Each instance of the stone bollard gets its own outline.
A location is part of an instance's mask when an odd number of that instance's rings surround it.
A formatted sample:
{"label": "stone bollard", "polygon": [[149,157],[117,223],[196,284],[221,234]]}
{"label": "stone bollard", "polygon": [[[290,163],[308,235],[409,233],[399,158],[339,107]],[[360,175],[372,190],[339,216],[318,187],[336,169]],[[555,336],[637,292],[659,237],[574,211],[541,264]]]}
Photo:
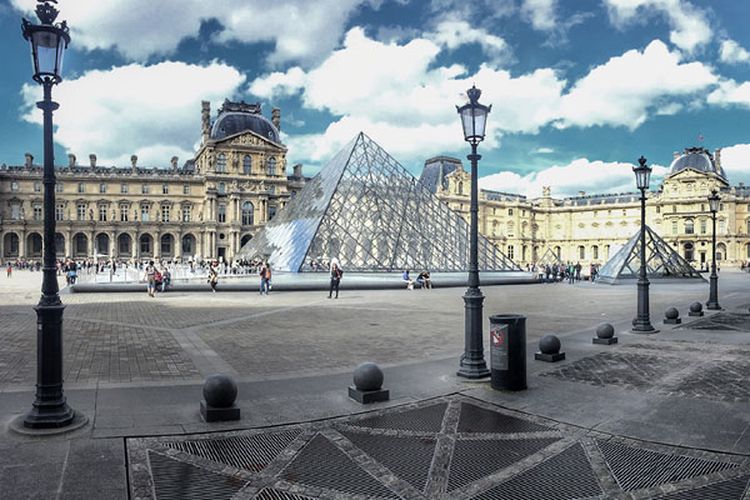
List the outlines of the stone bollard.
{"label": "stone bollard", "polygon": [[561,343],[558,337],[554,335],[546,335],[539,341],[539,352],[535,352],[535,360],[539,360],[549,362],[556,362],[565,359],[565,353],[560,351]]}
{"label": "stone bollard", "polygon": [[699,302],[693,302],[689,307],[689,316],[704,316],[703,307],[701,303]]}
{"label": "stone bollard", "polygon": [[614,328],[612,324],[606,323],[601,323],[596,329],[596,338],[593,338],[592,342],[593,344],[610,345],[618,343],[618,338],[614,336]]}
{"label": "stone bollard", "polygon": [[681,324],[682,320],[679,316],[679,311],[674,307],[669,307],[665,312],[665,320],[662,322],[665,324]]}
{"label": "stone bollard", "polygon": [[205,422],[227,421],[240,420],[240,408],[235,405],[238,392],[237,385],[233,378],[228,375],[222,374],[216,374],[206,377],[203,387],[203,399],[200,404],[200,412]]}
{"label": "stone bollard", "polygon": [[382,388],[384,377],[382,370],[374,363],[370,362],[365,362],[356,367],[353,374],[353,379],[354,385],[348,388],[349,397],[363,404],[385,401],[389,400],[389,390]]}

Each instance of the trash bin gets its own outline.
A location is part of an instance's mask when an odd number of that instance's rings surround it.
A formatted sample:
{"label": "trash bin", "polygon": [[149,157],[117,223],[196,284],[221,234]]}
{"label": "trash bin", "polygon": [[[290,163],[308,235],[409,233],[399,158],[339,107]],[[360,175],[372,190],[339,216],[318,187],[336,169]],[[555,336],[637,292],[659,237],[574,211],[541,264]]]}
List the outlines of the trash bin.
{"label": "trash bin", "polygon": [[526,343],[525,316],[513,314],[490,315],[490,337],[491,385],[493,389],[501,389],[515,391],[527,389],[526,376]]}

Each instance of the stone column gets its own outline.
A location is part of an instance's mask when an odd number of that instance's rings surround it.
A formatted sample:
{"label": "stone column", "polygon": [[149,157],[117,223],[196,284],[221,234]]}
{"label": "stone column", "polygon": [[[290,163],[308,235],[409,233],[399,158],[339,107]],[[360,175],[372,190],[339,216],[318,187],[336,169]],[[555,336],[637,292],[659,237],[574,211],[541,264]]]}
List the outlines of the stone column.
{"label": "stone column", "polygon": [[26,233],[25,229],[23,229],[18,232],[19,236],[19,258],[28,258],[26,254]]}
{"label": "stone column", "polygon": [[139,252],[139,236],[137,231],[135,232],[130,234],[131,238],[131,250],[132,258],[135,262],[138,258]]}
{"label": "stone column", "polygon": [[179,256],[182,260],[182,239],[183,235],[182,232],[179,232],[175,235],[174,248],[173,254],[175,258]]}

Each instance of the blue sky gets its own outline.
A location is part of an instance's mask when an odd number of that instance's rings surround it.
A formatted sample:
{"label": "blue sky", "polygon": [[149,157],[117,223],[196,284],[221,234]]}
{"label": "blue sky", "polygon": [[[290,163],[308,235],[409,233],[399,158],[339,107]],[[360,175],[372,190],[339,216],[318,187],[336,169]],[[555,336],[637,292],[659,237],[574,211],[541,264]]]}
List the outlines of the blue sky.
{"label": "blue sky", "polygon": [[[483,91],[482,102],[493,105],[486,141],[480,146],[482,187],[538,196],[542,185],[552,185],[554,195],[632,190],[633,176],[628,165],[644,154],[654,166],[656,175],[664,175],[675,151],[694,145],[723,149],[722,159],[731,183],[750,182],[750,141],[746,124],[750,114],[750,36],[745,26],[750,16],[750,2],[739,0],[422,0],[228,0],[209,2],[198,0],[60,0],[59,9],[73,31],[63,81],[53,93],[62,108],[55,114],[57,164],[71,151],[85,164],[89,153],[97,153],[100,164],[128,164],[131,153],[139,156],[141,165],[166,166],[174,154],[184,161],[194,153],[200,132],[200,100],[211,100],[214,113],[225,97],[261,102],[268,117],[272,106],[282,108],[282,134],[289,148],[288,163],[303,163],[309,176],[360,130],[371,136],[417,176],[425,159],[440,153],[464,158],[467,152],[454,106],[465,102],[465,90],[475,83]],[[0,163],[20,164],[26,151],[41,159],[41,114],[33,105],[40,93],[31,80],[28,48],[20,33],[20,16],[30,15],[35,0],[4,0],[0,5],[0,31],[5,49],[0,89],[6,101],[0,114]]]}

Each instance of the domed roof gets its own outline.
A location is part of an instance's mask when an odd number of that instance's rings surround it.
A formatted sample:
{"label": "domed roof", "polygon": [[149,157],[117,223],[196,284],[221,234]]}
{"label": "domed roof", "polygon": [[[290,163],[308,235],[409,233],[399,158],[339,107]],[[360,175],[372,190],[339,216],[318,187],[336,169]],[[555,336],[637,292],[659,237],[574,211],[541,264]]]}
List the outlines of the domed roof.
{"label": "domed roof", "polygon": [[674,159],[670,167],[670,176],[686,169],[691,169],[702,172],[715,173],[725,178],[723,169],[719,166],[717,166],[712,155],[707,149],[699,147],[686,148],[683,154]]}
{"label": "domed roof", "polygon": [[218,116],[211,129],[210,138],[216,140],[220,140],[239,133],[247,131],[251,131],[276,143],[280,143],[279,132],[272,122],[262,115],[259,104],[248,104],[243,102],[237,103],[226,100],[219,111]]}

